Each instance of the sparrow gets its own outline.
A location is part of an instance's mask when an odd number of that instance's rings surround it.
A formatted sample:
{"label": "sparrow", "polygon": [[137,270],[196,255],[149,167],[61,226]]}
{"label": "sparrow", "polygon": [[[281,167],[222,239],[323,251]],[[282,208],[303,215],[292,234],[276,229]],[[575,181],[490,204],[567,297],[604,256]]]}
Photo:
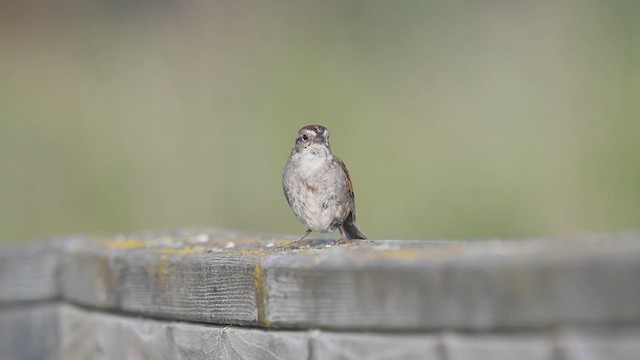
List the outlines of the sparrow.
{"label": "sparrow", "polygon": [[341,159],[332,154],[329,141],[329,130],[321,125],[306,125],[299,130],[292,150],[283,172],[283,189],[287,202],[298,219],[307,227],[306,231],[290,245],[296,249],[300,243],[311,231],[324,232],[332,232],[338,229],[342,236],[333,243],[343,243],[355,239],[367,239],[356,224],[356,211],[353,187],[347,168]]}

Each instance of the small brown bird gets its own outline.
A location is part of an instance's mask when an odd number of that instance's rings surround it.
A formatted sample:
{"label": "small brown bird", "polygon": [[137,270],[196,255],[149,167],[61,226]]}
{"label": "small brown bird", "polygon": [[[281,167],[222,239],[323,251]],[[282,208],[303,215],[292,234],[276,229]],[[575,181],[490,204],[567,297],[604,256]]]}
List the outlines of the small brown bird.
{"label": "small brown bird", "polygon": [[299,130],[295,143],[285,167],[283,175],[283,187],[285,196],[291,208],[300,221],[309,228],[291,246],[296,247],[312,231],[331,232],[338,228],[342,236],[333,243],[341,243],[353,239],[366,239],[365,235],[360,231],[356,224],[356,214],[354,194],[351,179],[343,161],[331,153],[328,129],[321,125],[307,125]]}

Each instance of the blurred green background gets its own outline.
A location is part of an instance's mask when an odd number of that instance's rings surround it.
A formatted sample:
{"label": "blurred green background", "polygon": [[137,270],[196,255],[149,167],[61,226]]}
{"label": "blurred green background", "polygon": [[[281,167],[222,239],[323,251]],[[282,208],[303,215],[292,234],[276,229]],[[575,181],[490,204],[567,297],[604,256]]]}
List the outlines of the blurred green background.
{"label": "blurred green background", "polygon": [[78,232],[110,232],[189,225],[208,225],[270,232],[300,234],[304,229],[287,206],[281,191],[281,173],[299,127],[319,122],[330,128],[333,150],[346,162],[354,182],[361,228],[372,238],[459,238],[528,236],[640,228],[640,1],[363,1],[273,2],[199,1],[33,0],[0,3],[0,243]]}

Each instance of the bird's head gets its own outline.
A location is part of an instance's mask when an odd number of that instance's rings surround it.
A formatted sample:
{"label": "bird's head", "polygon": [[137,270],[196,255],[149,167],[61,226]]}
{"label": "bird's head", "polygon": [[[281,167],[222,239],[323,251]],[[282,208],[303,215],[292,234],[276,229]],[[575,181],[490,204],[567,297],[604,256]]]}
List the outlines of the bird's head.
{"label": "bird's head", "polygon": [[321,125],[308,125],[301,128],[298,132],[296,140],[295,147],[299,150],[306,148],[310,146],[315,146],[317,145],[324,146],[328,149],[330,149],[329,136],[329,130],[325,127]]}

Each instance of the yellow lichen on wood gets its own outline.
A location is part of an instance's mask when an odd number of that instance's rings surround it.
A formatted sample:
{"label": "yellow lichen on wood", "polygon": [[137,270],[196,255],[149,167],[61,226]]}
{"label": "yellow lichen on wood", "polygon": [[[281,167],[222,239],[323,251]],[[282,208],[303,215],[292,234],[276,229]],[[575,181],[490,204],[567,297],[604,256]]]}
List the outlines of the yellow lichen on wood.
{"label": "yellow lichen on wood", "polygon": [[155,267],[155,273],[156,285],[161,288],[163,287],[165,282],[167,270],[167,264],[169,256],[168,254],[163,254],[157,263]]}
{"label": "yellow lichen on wood", "polygon": [[155,266],[154,274],[156,281],[157,287],[163,287],[166,279],[167,274],[167,270],[169,259],[171,255],[182,255],[197,254],[201,254],[206,252],[206,250],[202,248],[188,247],[183,248],[164,248],[152,249],[153,252],[158,252],[162,254],[159,259]]}
{"label": "yellow lichen on wood", "polygon": [[267,290],[263,275],[263,270],[262,266],[258,264],[254,268],[253,274],[254,276],[254,281],[256,292],[256,303],[257,307],[258,323],[262,326],[267,327],[271,327],[272,323],[267,320],[266,309]]}
{"label": "yellow lichen on wood", "polygon": [[146,241],[134,239],[122,239],[124,240],[119,240],[107,241],[104,246],[109,249],[128,249],[144,247],[146,245]]}

